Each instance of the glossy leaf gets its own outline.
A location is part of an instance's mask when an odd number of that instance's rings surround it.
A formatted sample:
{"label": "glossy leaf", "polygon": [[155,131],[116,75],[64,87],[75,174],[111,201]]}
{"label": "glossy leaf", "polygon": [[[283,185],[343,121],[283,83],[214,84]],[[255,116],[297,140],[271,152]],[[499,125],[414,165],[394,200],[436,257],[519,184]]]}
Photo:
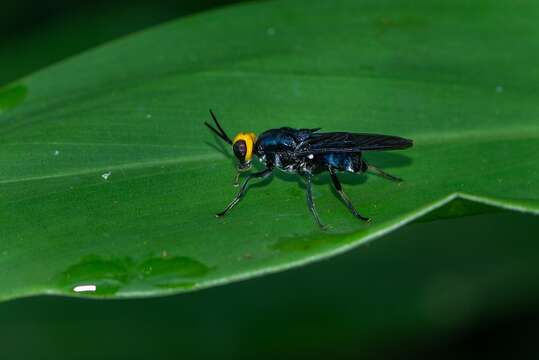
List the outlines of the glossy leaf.
{"label": "glossy leaf", "polygon": [[[539,4],[522,0],[516,8],[511,1],[457,1],[441,4],[424,1],[267,2],[236,6],[173,22],[104,46],[42,71],[0,90],[1,227],[0,252],[0,299],[43,293],[80,294],[118,297],[160,295],[216,285],[297,266],[346,251],[416,219],[457,199],[464,199],[453,211],[439,212],[439,217],[462,216],[482,209],[470,202],[539,214],[539,107],[535,91],[539,74],[533,70],[539,54],[537,45]],[[329,187],[327,175],[318,178],[314,196],[323,221],[333,228],[320,232],[306,209],[304,187],[296,177],[280,174],[251,187],[245,200],[223,220],[213,217],[233,196],[234,163],[230,150],[202,125],[212,107],[229,133],[285,126],[393,134],[415,139],[415,147],[404,152],[367,153],[368,161],[406,180],[399,185],[371,175],[342,175],[345,190],[362,212],[375,220],[369,226],[354,219]]]}

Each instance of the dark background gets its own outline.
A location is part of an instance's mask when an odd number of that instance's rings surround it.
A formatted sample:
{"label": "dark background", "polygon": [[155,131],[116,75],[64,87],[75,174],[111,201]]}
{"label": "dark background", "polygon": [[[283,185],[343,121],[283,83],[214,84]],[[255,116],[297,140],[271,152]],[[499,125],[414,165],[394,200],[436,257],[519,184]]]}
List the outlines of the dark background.
{"label": "dark background", "polygon": [[[464,355],[517,358],[538,358],[539,284],[538,217],[498,211],[491,214],[412,225],[336,258],[294,270],[244,282],[172,297],[123,301],[103,301],[48,297],[22,299],[0,304],[0,353],[2,359],[117,358],[137,359],[238,357],[243,358],[283,356],[305,358],[453,358]],[[164,21],[235,2],[226,0],[162,1],[3,0],[0,17],[0,84],[6,84],[41,68],[92,47]]]}
{"label": "dark background", "polygon": [[0,15],[0,86],[48,65],[85,50],[120,37],[166,21],[196,13],[208,9],[244,1],[238,0],[155,0],[151,1],[137,0],[23,0],[2,0]]}

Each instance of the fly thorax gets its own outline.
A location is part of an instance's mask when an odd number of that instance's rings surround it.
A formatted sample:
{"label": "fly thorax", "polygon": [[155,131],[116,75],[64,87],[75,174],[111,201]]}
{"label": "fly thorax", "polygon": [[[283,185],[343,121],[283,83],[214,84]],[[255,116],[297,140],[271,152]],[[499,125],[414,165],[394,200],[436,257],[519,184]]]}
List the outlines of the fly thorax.
{"label": "fly thorax", "polygon": [[266,160],[266,155],[264,154],[262,154],[258,156],[259,161],[263,164],[266,165],[267,161]]}

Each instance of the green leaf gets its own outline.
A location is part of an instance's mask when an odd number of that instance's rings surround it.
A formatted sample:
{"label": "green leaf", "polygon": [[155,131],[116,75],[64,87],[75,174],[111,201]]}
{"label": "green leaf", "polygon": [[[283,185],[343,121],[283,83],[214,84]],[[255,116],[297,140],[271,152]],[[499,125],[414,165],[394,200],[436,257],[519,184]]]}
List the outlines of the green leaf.
{"label": "green leaf", "polygon": [[[24,87],[24,97],[0,115],[1,206],[0,277],[2,299],[38,294],[72,294],[82,286],[95,286],[96,291],[77,294],[122,297],[158,295],[203,288],[293,267],[341,253],[389,232],[455,200],[466,200],[454,210],[438,213],[443,217],[477,213],[481,206],[465,206],[471,202],[539,214],[539,107],[536,92],[539,73],[534,70],[539,53],[537,46],[539,3],[522,0],[516,8],[511,1],[457,1],[439,5],[426,0],[408,4],[402,1],[268,2],[237,6],[173,22],[99,48],[35,74],[0,92],[2,98]],[[318,178],[314,196],[323,221],[333,227],[328,231],[320,231],[307,210],[303,185],[296,177],[280,174],[251,187],[245,199],[223,220],[213,216],[234,197],[232,153],[202,125],[212,107],[229,133],[287,126],[395,134],[415,139],[415,147],[405,152],[370,153],[365,156],[371,163],[406,180],[399,185],[371,175],[342,175],[345,190],[361,212],[374,219],[369,226],[354,219],[334,194],[325,175]]]}

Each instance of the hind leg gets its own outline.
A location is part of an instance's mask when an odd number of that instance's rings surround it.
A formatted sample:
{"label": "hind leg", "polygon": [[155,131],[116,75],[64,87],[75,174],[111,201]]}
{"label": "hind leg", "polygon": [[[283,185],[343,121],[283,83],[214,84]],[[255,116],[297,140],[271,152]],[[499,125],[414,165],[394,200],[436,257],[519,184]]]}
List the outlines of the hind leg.
{"label": "hind leg", "polygon": [[338,178],[334,169],[330,167],[329,170],[333,184],[336,190],[340,196],[343,201],[346,205],[352,214],[360,220],[370,222],[370,218],[366,217],[362,215],[356,210],[351,201],[343,190],[340,182]]}
{"label": "hind leg", "polygon": [[382,177],[389,180],[397,182],[401,182],[404,181],[400,178],[387,173],[380,169],[374,166],[373,165],[367,164],[367,171],[369,171]]}

